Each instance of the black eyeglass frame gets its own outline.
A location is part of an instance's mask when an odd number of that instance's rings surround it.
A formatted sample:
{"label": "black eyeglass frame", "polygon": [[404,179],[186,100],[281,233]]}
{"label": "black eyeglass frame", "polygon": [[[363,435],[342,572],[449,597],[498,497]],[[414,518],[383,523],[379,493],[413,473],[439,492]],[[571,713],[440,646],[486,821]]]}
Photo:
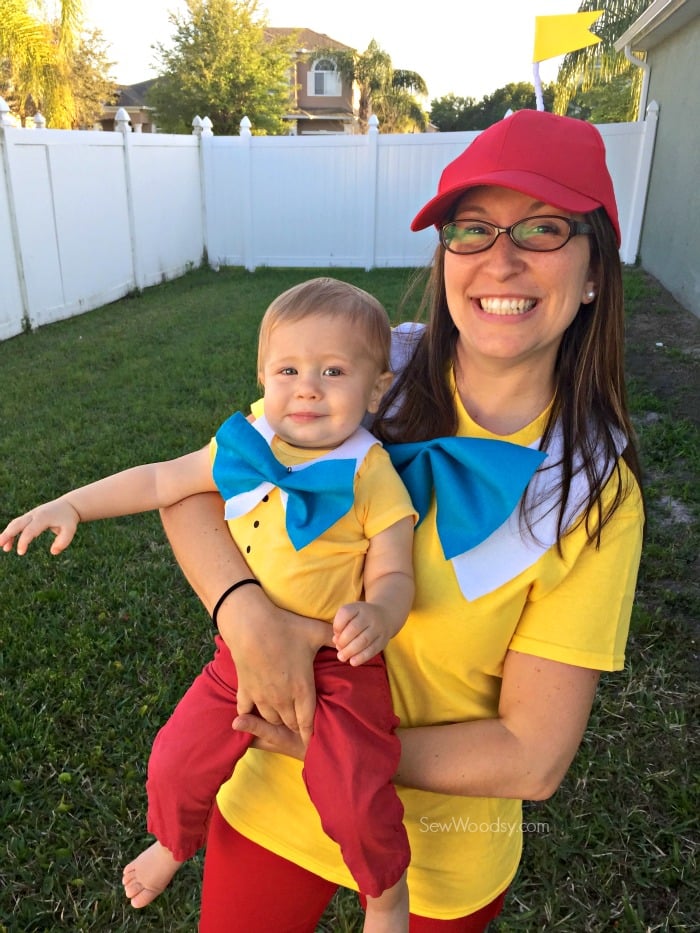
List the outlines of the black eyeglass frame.
{"label": "black eyeglass frame", "polygon": [[[595,231],[592,226],[586,222],[574,220],[560,215],[536,215],[529,217],[523,218],[508,227],[504,228],[490,222],[474,218],[467,218],[450,221],[442,225],[439,231],[439,238],[442,245],[446,250],[456,255],[471,255],[488,250],[494,245],[501,234],[506,234],[516,247],[533,252],[552,252],[563,248],[574,236],[591,234]],[[563,242],[556,246],[544,249],[526,245],[515,238],[512,231],[520,225],[528,221],[550,219],[561,220],[569,226],[569,235]],[[453,249],[447,244],[445,232],[446,228],[465,223],[477,223],[495,231],[495,235],[492,241],[486,245],[466,252]]]}

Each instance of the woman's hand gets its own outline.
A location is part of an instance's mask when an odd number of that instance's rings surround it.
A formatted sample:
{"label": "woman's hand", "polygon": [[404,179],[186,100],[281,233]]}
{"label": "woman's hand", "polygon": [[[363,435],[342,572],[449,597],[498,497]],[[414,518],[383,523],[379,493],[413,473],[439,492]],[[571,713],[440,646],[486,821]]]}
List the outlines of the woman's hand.
{"label": "woman's hand", "polygon": [[253,714],[245,714],[235,718],[233,724],[234,730],[252,733],[256,737],[252,744],[254,748],[270,751],[296,758],[300,760],[304,760],[307,742],[303,740],[300,733],[291,730],[282,724],[274,725]]}
{"label": "woman's hand", "polygon": [[332,645],[333,630],[329,624],[281,610],[269,601],[260,588],[249,586],[238,590],[222,604],[218,614],[219,630],[235,661],[238,679],[237,711],[240,716],[255,710],[270,726],[282,725],[301,737],[304,747],[312,734],[316,700],[313,665],[317,650],[324,645]]}

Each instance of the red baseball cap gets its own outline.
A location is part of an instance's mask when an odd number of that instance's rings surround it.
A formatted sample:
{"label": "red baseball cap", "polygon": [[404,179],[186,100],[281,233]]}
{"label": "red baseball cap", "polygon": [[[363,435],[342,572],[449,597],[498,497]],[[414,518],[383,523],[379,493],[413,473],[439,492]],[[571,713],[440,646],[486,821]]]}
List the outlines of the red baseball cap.
{"label": "red baseball cap", "polygon": [[542,111],[522,110],[516,112],[481,132],[469,146],[443,170],[436,195],[419,212],[411,223],[411,230],[418,231],[432,225],[439,226],[449,219],[450,210],[460,195],[468,189],[480,185],[499,186],[516,190],[568,212],[585,213],[603,206],[615,230],[618,246],[621,240],[617,209],[612,181],[606,165],[604,143],[596,127],[587,122]]}

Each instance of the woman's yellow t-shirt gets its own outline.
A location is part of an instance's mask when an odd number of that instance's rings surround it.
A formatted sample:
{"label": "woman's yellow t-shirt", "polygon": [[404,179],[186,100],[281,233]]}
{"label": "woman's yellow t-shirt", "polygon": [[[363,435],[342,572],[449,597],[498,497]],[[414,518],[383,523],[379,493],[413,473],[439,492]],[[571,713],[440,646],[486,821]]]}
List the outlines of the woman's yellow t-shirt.
{"label": "woman's yellow t-shirt", "polygon": [[[636,482],[622,463],[622,477],[630,493],[603,530],[600,549],[588,544],[584,527],[576,528],[563,539],[561,556],[553,546],[522,573],[472,602],[462,595],[451,564],[445,561],[436,532],[434,506],[416,531],[414,549],[417,598],[407,622],[385,651],[395,710],[404,727],[496,717],[505,655],[509,649],[561,662],[606,671],[622,668],[641,545],[643,503]],[[497,798],[456,797],[399,787],[412,854],[408,875],[412,913],[439,919],[451,919],[472,913],[491,901],[510,884],[518,865],[522,848],[521,801]],[[251,749],[218,795],[218,805],[228,822],[249,838],[312,872],[349,888],[356,887],[335,844],[324,835],[318,816],[305,791],[299,761]],[[546,413],[515,435],[496,438],[527,446],[542,436]],[[458,403],[459,436],[495,437],[478,426]]]}

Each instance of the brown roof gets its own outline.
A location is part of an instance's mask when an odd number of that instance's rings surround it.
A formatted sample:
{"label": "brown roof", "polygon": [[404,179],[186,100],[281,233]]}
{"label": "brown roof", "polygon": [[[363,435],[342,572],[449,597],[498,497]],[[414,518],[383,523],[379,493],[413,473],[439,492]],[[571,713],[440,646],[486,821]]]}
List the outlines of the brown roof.
{"label": "brown roof", "polygon": [[266,32],[273,37],[285,37],[296,33],[300,48],[312,51],[318,49],[326,49],[345,50],[352,51],[352,48],[338,41],[331,38],[325,34],[319,33],[313,30],[299,27],[266,27]]}

